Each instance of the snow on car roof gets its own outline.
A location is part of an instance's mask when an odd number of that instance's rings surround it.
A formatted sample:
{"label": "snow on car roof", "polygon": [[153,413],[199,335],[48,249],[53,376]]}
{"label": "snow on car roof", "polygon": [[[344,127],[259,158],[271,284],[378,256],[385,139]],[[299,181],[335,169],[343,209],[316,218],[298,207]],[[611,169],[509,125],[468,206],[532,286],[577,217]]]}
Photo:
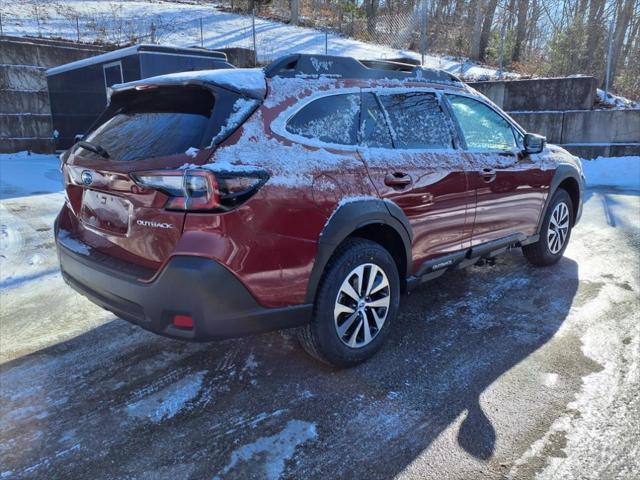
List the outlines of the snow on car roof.
{"label": "snow on car roof", "polygon": [[259,99],[265,98],[266,90],[266,83],[264,71],[259,68],[252,68],[248,69],[228,69],[206,70],[174,73],[157,76],[126,83],[113,85],[111,89],[115,92],[148,85],[206,85],[217,86],[240,92],[248,96]]}

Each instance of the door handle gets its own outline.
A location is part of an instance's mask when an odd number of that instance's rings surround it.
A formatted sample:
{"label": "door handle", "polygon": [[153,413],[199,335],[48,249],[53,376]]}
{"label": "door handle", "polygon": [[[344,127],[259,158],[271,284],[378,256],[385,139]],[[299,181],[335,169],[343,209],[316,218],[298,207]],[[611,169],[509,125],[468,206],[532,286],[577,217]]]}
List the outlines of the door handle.
{"label": "door handle", "polygon": [[388,186],[398,189],[402,189],[411,184],[412,180],[409,175],[401,172],[393,172],[395,173],[390,173],[385,176],[384,183]]}
{"label": "door handle", "polygon": [[481,172],[479,172],[484,181],[488,183],[493,181],[496,179],[496,175],[497,175],[495,170],[491,168],[483,168]]}

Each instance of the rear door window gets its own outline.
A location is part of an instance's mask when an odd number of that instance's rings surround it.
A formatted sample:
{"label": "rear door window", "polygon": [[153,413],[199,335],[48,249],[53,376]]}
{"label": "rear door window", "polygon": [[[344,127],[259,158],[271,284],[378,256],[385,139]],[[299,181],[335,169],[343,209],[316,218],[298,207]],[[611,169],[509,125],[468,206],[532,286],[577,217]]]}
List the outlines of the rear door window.
{"label": "rear door window", "polygon": [[286,130],[290,133],[325,143],[344,145],[356,145],[360,106],[360,93],[333,95],[319,98],[306,105],[289,119],[286,125]]}
{"label": "rear door window", "polygon": [[386,121],[385,116],[374,94],[366,92],[362,93],[362,99],[360,127],[360,145],[367,147],[389,148],[393,148],[393,145],[389,127]]}
{"label": "rear door window", "polygon": [[394,137],[395,147],[402,149],[446,149],[453,148],[453,141],[448,117],[443,111],[435,94],[427,92],[409,92],[396,94],[382,94],[378,96],[388,115]]}
{"label": "rear door window", "polygon": [[468,97],[456,95],[446,95],[448,99],[466,142],[467,148],[482,150],[511,150],[517,147],[516,140],[512,126],[500,115],[491,108],[483,103]]}

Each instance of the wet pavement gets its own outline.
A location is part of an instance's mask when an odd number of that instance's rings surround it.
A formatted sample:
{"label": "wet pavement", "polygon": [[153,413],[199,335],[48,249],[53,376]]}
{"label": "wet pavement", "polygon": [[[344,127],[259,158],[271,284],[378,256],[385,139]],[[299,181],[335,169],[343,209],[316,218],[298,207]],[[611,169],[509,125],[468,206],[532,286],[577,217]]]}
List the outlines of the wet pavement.
{"label": "wet pavement", "polygon": [[0,262],[0,478],[111,478],[162,479],[267,478],[427,478],[450,479],[485,478],[640,478],[640,198],[635,192],[589,191],[582,222],[576,227],[564,260],[544,270],[529,266],[518,250],[500,257],[495,266],[476,267],[446,275],[405,297],[387,344],[371,361],[350,370],[334,370],[306,356],[290,331],[207,344],[190,344],[150,334],[96,307],[64,285],[57,270],[51,228],[62,194],[14,198],[0,201],[2,246]]}

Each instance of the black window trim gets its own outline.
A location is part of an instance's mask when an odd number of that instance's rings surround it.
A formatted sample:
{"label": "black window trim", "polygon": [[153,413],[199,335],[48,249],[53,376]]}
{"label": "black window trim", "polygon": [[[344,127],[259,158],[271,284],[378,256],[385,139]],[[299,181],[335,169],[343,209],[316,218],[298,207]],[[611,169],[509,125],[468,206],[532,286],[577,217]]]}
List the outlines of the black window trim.
{"label": "black window trim", "polygon": [[[378,95],[370,89],[362,88],[360,90],[360,112],[358,134],[358,147],[361,149],[373,149],[396,150],[396,141],[394,137],[387,111],[382,104]],[[373,147],[362,145],[361,130],[364,119],[363,116],[363,97],[367,94],[371,94],[376,104],[382,113],[384,118],[385,125],[391,141],[391,148],[385,147]]]}
{"label": "black window trim", "polygon": [[[443,93],[448,93],[448,91],[427,87],[391,87],[378,86],[362,88],[363,93],[369,92],[373,93],[384,115],[392,140],[393,146],[393,150],[405,152],[420,153],[439,153],[456,152],[463,149],[462,137],[459,132],[457,123],[453,118],[450,108],[445,102],[443,98]],[[403,94],[401,93],[429,93],[434,94],[444,115],[449,121],[449,128],[453,145],[448,148],[426,148],[416,149],[398,148],[391,127],[388,113],[379,97],[383,95]],[[383,147],[361,147],[361,148],[386,149]]]}
{"label": "black window trim", "polygon": [[[348,87],[332,90],[324,90],[308,96],[301,100],[296,102],[281,113],[270,124],[270,130],[274,133],[293,142],[317,148],[354,152],[358,151],[359,146],[357,143],[353,145],[339,144],[321,141],[298,135],[288,131],[286,127],[291,118],[312,102],[326,97],[353,94],[358,95],[361,107],[361,102],[360,87]],[[360,111],[357,119],[360,120]]]}
{"label": "black window trim", "polygon": [[[476,153],[510,152],[516,154],[520,152],[523,148],[516,134],[516,132],[523,136],[526,134],[525,130],[496,105],[484,98],[467,92],[443,91],[442,100],[446,105],[457,132],[460,138],[460,144],[463,150]],[[462,129],[459,122],[447,97],[449,95],[469,98],[478,102],[484,105],[504,119],[507,124],[512,128],[516,145],[516,149],[495,150],[493,149],[472,149],[468,148]]]}
{"label": "black window trim", "polygon": [[[359,126],[361,121],[362,111],[362,94],[369,92],[373,94],[384,115],[393,145],[392,149],[396,151],[438,153],[466,151],[471,151],[481,153],[497,152],[499,150],[471,150],[467,148],[466,142],[458,121],[447,98],[447,95],[454,95],[466,97],[480,102],[495,112],[512,127],[518,148],[522,148],[515,133],[516,132],[523,136],[527,133],[522,127],[498,107],[486,99],[476,94],[464,91],[426,87],[389,87],[385,86],[359,87],[354,86],[316,92],[296,102],[278,115],[269,125],[270,130],[274,133],[293,142],[313,147],[352,152],[356,152],[363,149],[376,149],[391,150],[385,147],[368,147],[360,145],[360,130],[358,126],[358,144],[352,145],[338,144],[313,140],[309,138],[289,132],[286,128],[288,121],[310,103],[321,98],[340,95],[359,94],[360,98]],[[453,147],[444,149],[401,149],[396,147],[391,128],[388,114],[378,95],[413,92],[435,93],[444,114],[450,122]],[[515,152],[515,150],[502,150],[510,152]]]}

